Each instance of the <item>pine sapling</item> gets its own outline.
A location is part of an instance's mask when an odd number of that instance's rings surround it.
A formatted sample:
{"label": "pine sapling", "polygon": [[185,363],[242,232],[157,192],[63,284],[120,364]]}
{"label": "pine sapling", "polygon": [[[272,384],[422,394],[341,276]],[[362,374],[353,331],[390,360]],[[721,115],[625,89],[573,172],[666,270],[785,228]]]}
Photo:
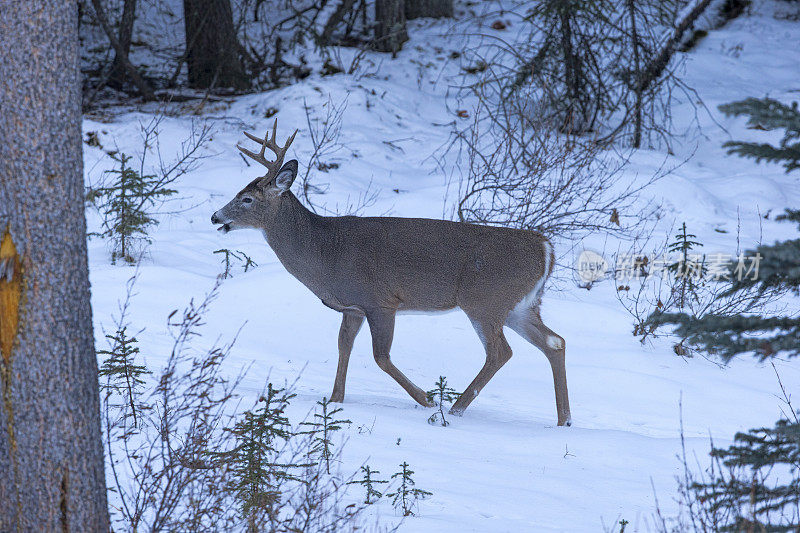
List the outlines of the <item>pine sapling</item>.
{"label": "pine sapling", "polygon": [[142,240],[149,243],[148,230],[152,225],[157,224],[157,220],[150,215],[149,210],[165,197],[170,196],[178,192],[163,186],[163,181],[154,175],[145,175],[128,166],[131,156],[115,153],[110,156],[119,163],[119,168],[110,170],[105,173],[112,176],[111,182],[105,186],[95,189],[95,194],[102,199],[100,210],[104,220],[103,224],[105,229],[101,235],[111,238],[114,248],[112,255],[112,264],[119,258],[129,263],[136,262],[132,255],[132,247],[135,241]]}
{"label": "pine sapling", "polygon": [[133,418],[134,427],[138,426],[137,413],[139,406],[137,399],[140,387],[145,383],[143,378],[146,374],[150,374],[145,365],[137,364],[136,359],[140,351],[136,337],[130,336],[127,331],[127,325],[119,325],[117,330],[113,335],[109,334],[105,336],[109,341],[110,346],[108,350],[98,350],[97,354],[107,356],[99,369],[98,374],[100,378],[106,378],[105,383],[100,379],[100,388],[108,394],[115,392],[125,399],[126,403],[130,409],[130,414]]}
{"label": "pine sapling", "polygon": [[666,268],[672,273],[677,281],[677,285],[673,289],[676,299],[676,305],[682,309],[687,305],[687,299],[691,297],[697,299],[697,292],[700,280],[706,274],[705,256],[690,253],[697,247],[702,247],[701,243],[695,240],[697,235],[687,233],[686,223],[684,221],[680,230],[675,236],[675,240],[668,245],[668,252],[680,254],[680,258]]}
{"label": "pine sapling", "polygon": [[261,396],[255,409],[244,413],[241,420],[235,424],[233,428],[227,429],[235,438],[236,445],[228,451],[217,454],[218,464],[225,464],[232,476],[229,489],[233,492],[241,507],[240,512],[247,522],[247,532],[260,531],[260,524],[263,516],[272,516],[279,507],[281,496],[280,485],[283,481],[297,479],[292,473],[293,468],[301,465],[279,463],[280,445],[293,437],[291,425],[285,413],[290,401],[296,395],[287,393],[285,389],[275,388],[269,383],[265,396]]}
{"label": "pine sapling", "polygon": [[363,473],[363,478],[359,480],[350,481],[349,484],[357,484],[361,485],[365,488],[366,492],[364,503],[369,504],[375,503],[375,502],[384,495],[374,486],[388,483],[387,480],[374,479],[373,477],[381,472],[372,469],[367,465],[361,467],[360,471]]}
{"label": "pine sapling", "polygon": [[404,462],[400,465],[401,471],[392,475],[390,479],[398,479],[400,484],[396,491],[392,493],[388,493],[387,496],[392,498],[392,503],[396,510],[402,510],[403,516],[414,516],[413,510],[419,500],[433,495],[432,493],[415,487],[415,483],[412,477],[415,472],[409,468],[408,462]]}
{"label": "pine sapling", "polygon": [[336,416],[344,410],[340,407],[331,408],[331,402],[325,397],[317,403],[322,413],[316,411],[311,422],[303,422],[299,425],[309,428],[308,430],[300,433],[311,435],[312,439],[312,444],[309,453],[312,455],[318,455],[321,461],[325,461],[326,473],[330,475],[330,462],[333,456],[332,449],[334,445],[332,441],[334,433],[342,429],[342,424],[351,424],[352,422],[347,419],[337,419]]}
{"label": "pine sapling", "polygon": [[220,249],[213,252],[215,254],[221,254],[223,257],[222,262],[224,266],[224,272],[219,276],[224,279],[232,277],[231,271],[232,267],[232,259],[240,261],[242,265],[244,272],[246,272],[250,269],[259,266],[246,254],[239,250],[234,251],[224,248],[226,249]]}
{"label": "pine sapling", "polygon": [[429,424],[435,424],[440,421],[443,427],[450,425],[445,416],[445,406],[449,403],[451,404],[459,398],[460,394],[448,386],[445,376],[440,376],[433,389],[426,393],[428,401],[436,404],[438,408],[436,412],[428,418]]}

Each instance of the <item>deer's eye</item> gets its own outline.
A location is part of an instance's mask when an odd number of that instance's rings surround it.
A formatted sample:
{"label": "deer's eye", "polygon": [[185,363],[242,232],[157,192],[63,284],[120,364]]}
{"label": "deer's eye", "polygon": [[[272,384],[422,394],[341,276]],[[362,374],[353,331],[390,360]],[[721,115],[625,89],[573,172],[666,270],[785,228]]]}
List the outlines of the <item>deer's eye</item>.
{"label": "deer's eye", "polygon": [[242,197],[242,202],[247,204],[252,203],[253,199],[249,197],[244,197],[243,199]]}

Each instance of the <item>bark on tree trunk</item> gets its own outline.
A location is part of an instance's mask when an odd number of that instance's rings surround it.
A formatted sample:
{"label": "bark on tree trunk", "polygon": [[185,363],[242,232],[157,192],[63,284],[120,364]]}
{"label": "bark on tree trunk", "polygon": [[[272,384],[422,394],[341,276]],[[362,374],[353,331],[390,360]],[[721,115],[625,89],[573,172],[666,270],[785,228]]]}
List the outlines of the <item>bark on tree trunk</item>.
{"label": "bark on tree trunk", "polygon": [[337,26],[344,18],[348,13],[354,9],[357,0],[342,0],[328,20],[325,25],[319,40],[320,44],[324,46],[330,44],[331,37]]}
{"label": "bark on tree trunk", "polygon": [[239,53],[241,48],[234,27],[231,6],[229,0],[183,0],[189,85],[198,88],[221,87],[232,87],[236,89],[247,89],[250,82]]}
{"label": "bark on tree trunk", "polygon": [[103,28],[115,51],[115,57],[125,69],[126,73],[139,90],[144,100],[152,100],[156,99],[154,92],[147,82],[142,78],[135,67],[130,61],[126,50],[119,41],[113,31],[105,15],[101,0],[92,0],[92,2],[97,20]]}
{"label": "bark on tree trunk", "polygon": [[394,58],[401,47],[403,43],[409,39],[406,30],[405,8],[403,0],[375,0],[375,46],[378,51],[388,52],[392,52]]}
{"label": "bark on tree trunk", "polygon": [[711,3],[711,0],[694,0],[693,4],[684,8],[682,17],[677,20],[674,28],[667,37],[659,51],[651,63],[644,68],[639,80],[639,90],[643,92],[647,90],[653,82],[659,78],[667,67],[672,57],[677,50],[678,45],[684,34],[694,23]]}
{"label": "bark on tree trunk", "polygon": [[[129,56],[132,39],[132,34],[135,18],[137,0],[124,0],[122,16],[119,25],[118,40],[126,58]],[[126,70],[124,60],[116,52],[109,77],[109,84],[114,87],[121,88],[126,80]]]}
{"label": "bark on tree trunk", "polygon": [[582,131],[585,126],[585,113],[581,101],[583,93],[583,78],[581,70],[580,60],[573,50],[571,19],[571,13],[565,8],[559,10],[561,42],[565,75],[565,82],[568,94],[568,108],[562,130],[567,132]]}
{"label": "bark on tree trunk", "polygon": [[27,3],[3,1],[0,22],[0,107],[0,335],[0,531],[44,531],[105,532],[109,531],[101,434],[97,366],[93,340],[83,202],[80,79],[78,65],[77,2],[42,0],[34,8]]}
{"label": "bark on tree trunk", "polygon": [[454,9],[453,0],[405,0],[405,15],[407,20],[426,17],[438,18],[445,17],[453,17]]}

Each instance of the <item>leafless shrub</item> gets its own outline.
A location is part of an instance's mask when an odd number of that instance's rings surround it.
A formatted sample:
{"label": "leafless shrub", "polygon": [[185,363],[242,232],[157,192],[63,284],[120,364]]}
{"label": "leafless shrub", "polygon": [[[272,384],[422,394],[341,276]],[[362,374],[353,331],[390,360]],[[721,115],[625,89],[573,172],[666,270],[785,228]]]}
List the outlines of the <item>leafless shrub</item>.
{"label": "leafless shrub", "polygon": [[498,10],[490,10],[478,16],[477,21],[495,30],[501,29],[517,33],[509,36],[478,30],[464,54],[464,89],[469,93],[479,92],[497,103],[509,98],[518,98],[536,102],[534,111],[541,121],[565,133],[580,134],[591,133],[602,140],[625,139],[637,149],[644,141],[653,144],[668,140],[673,135],[670,108],[676,95],[682,92],[693,105],[698,99],[696,93],[681,81],[679,75],[682,58],[676,53],[687,30],[708,5],[708,0],[693,3],[696,9],[681,11],[690,3],[682,0],[636,2],[603,0],[596,2],[517,2]]}
{"label": "leafless shrub", "polygon": [[[254,76],[254,86],[262,89],[285,84],[286,80],[306,77],[310,72],[301,54],[300,64],[291,64],[284,58],[302,47],[304,53],[310,44],[326,59],[322,75],[342,72],[355,73],[367,51],[374,48],[371,33],[372,18],[368,13],[368,3],[364,0],[348,0],[338,3],[335,9],[331,9],[333,3],[326,0],[284,0],[268,2],[261,0],[239,0],[235,9],[238,17],[237,27],[247,53],[256,64],[264,66],[262,70]],[[344,61],[339,46],[351,47],[357,49],[348,62]]]}
{"label": "leafless shrub", "polygon": [[280,390],[270,384],[251,410],[240,412],[236,389],[243,375],[230,379],[222,369],[234,342],[205,349],[197,347],[205,317],[221,286],[220,278],[201,302],[191,301],[185,309],[172,311],[168,320],[174,342],[162,370],[150,371],[139,353],[138,341],[130,332],[128,313],[134,281],[128,283],[128,294],[114,322],[116,333],[108,336],[110,346],[99,354],[107,356],[101,368],[103,434],[112,483],[110,500],[113,529],[119,531],[160,531],[335,532],[364,530],[362,513],[366,506],[347,496],[350,478],[335,471],[328,475],[327,465],[339,463],[340,446],[332,457],[322,460],[314,441],[320,437],[302,422],[292,425],[284,412],[293,396],[291,383]]}
{"label": "leafless shrub", "polygon": [[336,104],[330,99],[323,105],[325,117],[317,117],[304,99],[303,105],[308,129],[308,136],[312,144],[312,151],[300,180],[303,197],[313,209],[314,205],[310,197],[311,193],[324,193],[324,190],[312,185],[309,180],[312,170],[324,172],[338,168],[339,164],[327,159],[344,148],[340,141],[342,123],[342,119],[347,106],[346,100]]}
{"label": "leafless shrub", "polygon": [[[102,402],[103,426],[108,464],[112,480],[111,511],[115,529],[130,531],[214,530],[229,522],[231,506],[228,496],[216,488],[227,473],[209,464],[208,451],[225,449],[229,444],[229,436],[221,429],[231,423],[232,417],[228,410],[238,379],[231,381],[224,377],[221,367],[233,344],[212,347],[207,350],[196,350],[191,343],[203,325],[203,317],[217,293],[219,282],[200,304],[191,303],[181,312],[175,311],[170,315],[169,325],[172,329],[173,345],[164,368],[154,375],[155,384],[129,394],[135,401],[124,401],[114,383],[121,375],[107,375]],[[125,324],[128,301],[122,307],[118,327]],[[138,416],[134,417],[133,406],[138,406]],[[112,344],[111,352],[119,348]],[[127,368],[135,365],[131,359]]]}
{"label": "leafless shrub", "polygon": [[[160,106],[148,121],[139,121],[141,145],[136,154],[137,171],[140,176],[149,175],[155,177],[150,187],[155,190],[168,188],[183,176],[197,168],[200,162],[209,156],[202,151],[211,139],[212,127],[206,121],[192,120],[188,135],[180,143],[176,152],[170,156],[166,156],[163,151],[161,136],[164,126],[164,120],[168,117],[169,105],[165,104]],[[103,146],[96,132],[90,132],[88,144],[101,148],[111,157],[121,152],[118,146],[112,150]],[[92,190],[103,186],[102,182],[90,186],[86,194],[87,198],[93,198]]]}
{"label": "leafless shrub", "polygon": [[160,137],[163,127],[163,122],[166,117],[166,107],[162,107],[147,123],[140,123],[142,146],[140,158],[140,173],[144,172],[147,158],[149,154],[153,154],[157,160],[156,165],[159,180],[158,187],[166,187],[172,184],[184,175],[195,169],[202,160],[208,156],[201,151],[211,139],[212,128],[207,122],[192,120],[187,137],[181,141],[177,152],[166,160],[164,156]]}
{"label": "leafless shrub", "polygon": [[305,112],[308,135],[312,145],[312,151],[298,180],[301,187],[301,195],[309,207],[316,212],[320,211],[330,214],[359,214],[376,202],[377,198],[377,191],[373,191],[369,186],[354,199],[348,199],[343,206],[335,206],[331,207],[318,201],[316,197],[327,192],[327,186],[317,185],[312,182],[312,172],[319,172],[326,173],[339,167],[339,163],[332,159],[336,154],[348,148],[340,141],[341,136],[342,120],[347,107],[347,99],[335,104],[330,98],[322,107],[325,115],[317,116],[315,112],[304,100],[303,107]]}
{"label": "leafless shrub", "polygon": [[455,133],[455,143],[460,149],[466,175],[459,185],[456,215],[463,221],[537,230],[551,237],[573,239],[595,232],[607,232],[623,237],[631,237],[640,232],[656,213],[657,206],[641,199],[639,193],[660,176],[643,179],[625,174],[627,159],[625,155],[608,151],[599,143],[577,137],[559,134],[531,114],[531,102],[512,99],[491,103],[482,99],[481,108],[469,128]]}

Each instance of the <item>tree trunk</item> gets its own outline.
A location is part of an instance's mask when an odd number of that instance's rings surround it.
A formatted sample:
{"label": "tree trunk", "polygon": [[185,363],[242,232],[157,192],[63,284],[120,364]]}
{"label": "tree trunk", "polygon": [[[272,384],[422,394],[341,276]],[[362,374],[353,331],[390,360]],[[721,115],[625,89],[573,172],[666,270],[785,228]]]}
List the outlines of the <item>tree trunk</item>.
{"label": "tree trunk", "polygon": [[[124,0],[122,17],[119,24],[118,39],[120,46],[124,51],[125,59],[129,56],[132,39],[132,34],[135,18],[137,0]],[[126,79],[126,70],[123,58],[116,52],[109,77],[109,85],[118,88],[122,88]]]}
{"label": "tree trunk", "polygon": [[573,50],[572,41],[571,14],[565,7],[559,10],[561,43],[565,73],[565,82],[567,93],[568,108],[562,130],[569,132],[582,129],[583,119],[576,116],[583,114],[579,108],[582,94],[580,68],[579,61]]}
{"label": "tree trunk", "polygon": [[637,30],[636,19],[637,14],[635,9],[634,0],[626,0],[627,7],[630,18],[632,46],[633,50],[635,74],[634,87],[635,100],[634,105],[634,130],[633,147],[637,149],[641,147],[642,127],[642,88],[639,79],[641,75],[640,66],[640,56],[639,52],[640,46],[640,41]]}
{"label": "tree trunk", "polygon": [[454,13],[454,9],[453,0],[405,0],[405,15],[407,20],[426,17],[438,18],[445,17],[453,17]]}
{"label": "tree trunk", "polygon": [[0,531],[38,531],[105,532],[109,530],[99,407],[97,365],[93,342],[83,199],[80,78],[78,66],[77,3],[68,1],[42,0],[33,8],[28,3],[2,0],[0,24],[0,107],[0,316]]}
{"label": "tree trunk", "polygon": [[135,67],[130,61],[128,57],[127,49],[122,46],[110,25],[104,11],[101,0],[92,0],[92,2],[97,20],[100,24],[109,39],[115,51],[115,60],[125,68],[126,73],[139,90],[144,100],[153,100],[156,98],[152,89],[149,85],[141,76]]}
{"label": "tree trunk", "polygon": [[338,24],[341,23],[345,16],[353,10],[357,0],[342,0],[338,5],[335,11],[329,18],[324,27],[318,42],[323,46],[329,45],[331,41],[331,37]]}
{"label": "tree trunk", "polygon": [[375,0],[375,46],[378,51],[387,52],[392,52],[394,57],[408,37],[406,30],[406,20],[405,15],[404,0]]}
{"label": "tree trunk", "polygon": [[653,82],[659,78],[667,67],[672,57],[677,50],[679,43],[684,34],[694,23],[711,3],[711,0],[694,0],[693,3],[682,10],[682,16],[675,22],[675,26],[666,38],[659,51],[648,65],[643,70],[639,78],[639,90],[643,92],[647,90]]}
{"label": "tree trunk", "polygon": [[183,0],[189,85],[196,88],[229,87],[237,89],[245,89],[249,87],[249,77],[245,71],[240,55],[241,46],[234,27],[230,0]]}

